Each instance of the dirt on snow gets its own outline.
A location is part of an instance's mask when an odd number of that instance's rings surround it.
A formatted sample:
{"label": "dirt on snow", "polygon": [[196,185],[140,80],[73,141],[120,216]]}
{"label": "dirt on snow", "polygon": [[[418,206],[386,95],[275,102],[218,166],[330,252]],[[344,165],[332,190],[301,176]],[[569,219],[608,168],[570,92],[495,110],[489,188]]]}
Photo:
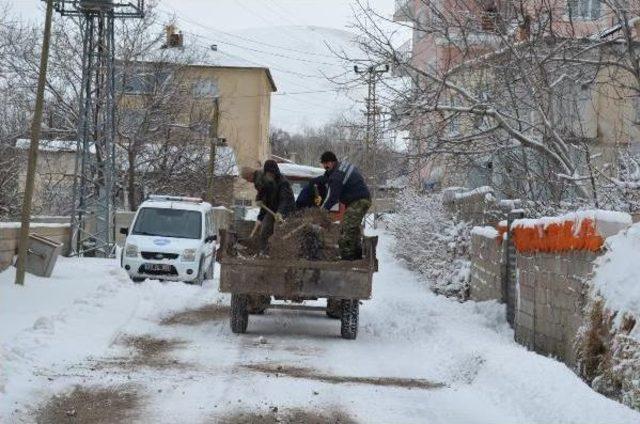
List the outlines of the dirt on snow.
{"label": "dirt on snow", "polygon": [[160,324],[166,326],[181,325],[194,326],[214,321],[228,320],[230,313],[230,309],[229,305],[215,304],[208,304],[198,308],[177,312],[162,319]]}
{"label": "dirt on snow", "polygon": [[289,409],[281,411],[276,407],[272,407],[268,412],[239,411],[224,417],[217,417],[211,420],[210,423],[229,424],[332,424],[358,424],[355,420],[347,414],[339,410],[329,412],[300,409]]}
{"label": "dirt on snow", "polygon": [[134,387],[85,387],[77,386],[72,391],[62,394],[54,395],[40,408],[36,412],[34,417],[37,424],[45,424],[74,423],[83,424],[106,424],[130,422],[134,421],[139,414],[140,397]]}
{"label": "dirt on snow", "polygon": [[243,366],[253,371],[278,376],[319,381],[332,384],[362,384],[378,386],[387,386],[411,389],[421,389],[428,390],[437,389],[445,387],[443,383],[420,379],[399,378],[391,377],[371,377],[341,376],[324,374],[309,368],[287,366],[272,364],[251,364]]}

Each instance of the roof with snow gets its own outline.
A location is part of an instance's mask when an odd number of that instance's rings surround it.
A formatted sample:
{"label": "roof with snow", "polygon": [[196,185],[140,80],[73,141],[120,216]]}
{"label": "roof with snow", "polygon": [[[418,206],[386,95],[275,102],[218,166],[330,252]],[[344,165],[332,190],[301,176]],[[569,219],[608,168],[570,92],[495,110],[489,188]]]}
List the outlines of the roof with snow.
{"label": "roof with snow", "polygon": [[290,179],[311,179],[323,175],[325,172],[325,170],[321,168],[303,165],[292,163],[279,163],[278,165],[281,172],[285,176]]}
{"label": "roof with snow", "polygon": [[212,46],[208,47],[197,45],[191,45],[186,47],[162,48],[149,52],[133,61],[139,63],[159,63],[176,64],[186,66],[197,66],[227,69],[234,69],[257,70],[264,71],[271,86],[273,92],[277,92],[277,87],[275,81],[269,68],[261,65],[257,62],[252,62],[237,56],[219,51]]}
{"label": "roof with snow", "polygon": [[[76,153],[77,149],[77,141],[69,140],[40,140],[39,145],[39,151],[48,152]],[[22,150],[28,150],[31,145],[31,139],[18,139],[16,142],[15,148]],[[91,152],[95,154],[95,147],[91,147]]]}

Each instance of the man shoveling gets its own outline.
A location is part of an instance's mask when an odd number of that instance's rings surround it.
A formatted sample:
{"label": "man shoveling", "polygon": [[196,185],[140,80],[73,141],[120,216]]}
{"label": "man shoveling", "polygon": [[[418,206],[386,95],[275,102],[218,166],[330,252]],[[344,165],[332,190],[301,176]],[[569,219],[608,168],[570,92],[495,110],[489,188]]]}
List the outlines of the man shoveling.
{"label": "man shoveling", "polygon": [[345,161],[339,163],[336,156],[331,150],[322,154],[320,161],[326,172],[324,176],[328,189],[327,197],[323,205],[326,210],[330,211],[333,206],[339,202],[346,206],[346,210],[342,219],[341,236],[339,243],[340,252],[342,260],[357,260],[362,258],[361,223],[371,205],[371,195],[363,177],[355,166]]}

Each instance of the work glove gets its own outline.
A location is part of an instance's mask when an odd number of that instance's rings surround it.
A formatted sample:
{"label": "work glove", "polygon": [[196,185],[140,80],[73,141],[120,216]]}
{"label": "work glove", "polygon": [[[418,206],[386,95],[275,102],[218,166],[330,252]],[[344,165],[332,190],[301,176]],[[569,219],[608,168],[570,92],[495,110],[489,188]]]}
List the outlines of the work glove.
{"label": "work glove", "polygon": [[317,194],[314,198],[314,203],[317,207],[321,206],[322,202],[322,197],[318,195]]}
{"label": "work glove", "polygon": [[283,223],[284,221],[283,215],[280,213],[276,213],[274,218],[277,223]]}

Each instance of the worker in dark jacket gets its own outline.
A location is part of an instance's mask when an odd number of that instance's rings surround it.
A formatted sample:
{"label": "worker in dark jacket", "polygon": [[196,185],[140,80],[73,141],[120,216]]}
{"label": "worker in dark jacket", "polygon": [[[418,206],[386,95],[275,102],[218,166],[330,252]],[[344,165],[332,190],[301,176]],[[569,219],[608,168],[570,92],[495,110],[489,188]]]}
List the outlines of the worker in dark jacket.
{"label": "worker in dark jacket", "polygon": [[339,163],[334,152],[327,151],[323,153],[320,160],[326,172],[325,176],[328,189],[327,197],[323,205],[325,209],[329,210],[340,201],[347,207],[342,220],[341,235],[339,246],[342,259],[347,260],[354,260],[362,258],[361,227],[362,221],[371,206],[371,197],[370,192],[362,175],[355,166],[345,161]]}
{"label": "worker in dark jacket", "polygon": [[[282,175],[276,162],[272,160],[267,160],[264,164],[262,173],[258,173],[254,179],[254,184],[258,192],[256,200],[264,205],[260,210],[253,234],[260,230],[260,250],[265,251],[267,247],[269,237],[273,234],[274,226],[275,221],[281,221],[295,210],[295,198],[289,181]],[[265,208],[269,208],[275,215],[270,212]]]}
{"label": "worker in dark jacket", "polygon": [[296,200],[296,208],[301,209],[317,207],[321,206],[326,195],[325,176],[321,176],[313,179],[307,183],[299,194]]}

